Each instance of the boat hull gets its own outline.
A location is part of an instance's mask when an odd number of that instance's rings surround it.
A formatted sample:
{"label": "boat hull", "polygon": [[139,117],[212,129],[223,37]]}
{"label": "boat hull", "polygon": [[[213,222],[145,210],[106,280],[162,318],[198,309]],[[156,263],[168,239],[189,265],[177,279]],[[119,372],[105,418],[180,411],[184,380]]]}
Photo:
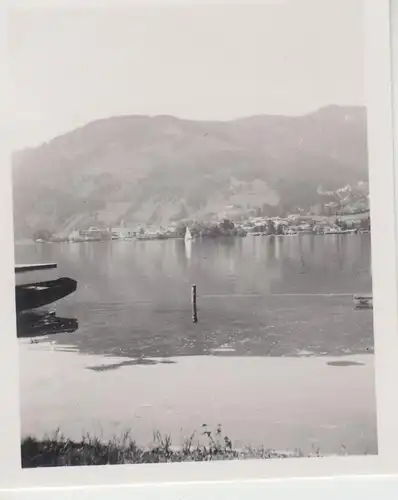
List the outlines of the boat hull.
{"label": "boat hull", "polygon": [[55,280],[33,283],[22,285],[16,285],[15,289],[16,309],[17,313],[23,311],[35,309],[55,302],[69,295],[75,291],[77,287],[77,282],[71,278],[63,277]]}

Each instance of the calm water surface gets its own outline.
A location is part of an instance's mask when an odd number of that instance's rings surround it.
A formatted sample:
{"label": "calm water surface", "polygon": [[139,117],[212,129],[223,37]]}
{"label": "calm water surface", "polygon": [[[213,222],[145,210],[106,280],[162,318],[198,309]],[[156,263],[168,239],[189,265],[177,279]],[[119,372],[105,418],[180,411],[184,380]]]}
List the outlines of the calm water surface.
{"label": "calm water surface", "polygon": [[[74,333],[60,333],[53,339],[60,345],[69,344],[86,353],[119,355],[140,358],[191,355],[289,356],[319,354],[334,355],[373,352],[373,323],[372,310],[354,310],[352,294],[371,291],[370,252],[370,235],[338,235],[320,236],[305,235],[286,237],[253,237],[195,241],[185,245],[184,240],[142,241],[16,245],[16,263],[57,262],[57,275],[78,279],[78,291],[56,305],[57,316],[77,318],[79,327]],[[191,284],[197,284],[199,322],[193,325],[191,315]],[[50,279],[55,275],[53,271],[22,276],[23,280]]]}

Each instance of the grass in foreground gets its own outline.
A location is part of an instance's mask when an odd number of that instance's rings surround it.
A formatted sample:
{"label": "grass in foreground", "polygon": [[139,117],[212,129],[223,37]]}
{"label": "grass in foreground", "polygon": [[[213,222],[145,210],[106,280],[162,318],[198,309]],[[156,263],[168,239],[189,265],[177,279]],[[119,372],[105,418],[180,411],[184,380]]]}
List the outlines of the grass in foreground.
{"label": "grass in foreground", "polygon": [[281,453],[266,449],[262,447],[258,448],[247,447],[243,450],[234,449],[231,440],[223,434],[220,426],[213,432],[204,424],[200,440],[195,441],[195,433],[186,439],[182,447],[173,447],[170,436],[163,436],[158,432],[154,433],[153,443],[146,448],[138,446],[129,433],[125,433],[122,437],[103,442],[99,438],[86,435],[79,441],[74,441],[66,438],[57,431],[52,437],[46,437],[41,440],[31,437],[24,438],[21,444],[22,468],[61,466],[73,466],[96,465],[159,463],[247,459],[254,458],[263,459],[276,458],[299,457],[304,455],[299,451],[288,453]]}

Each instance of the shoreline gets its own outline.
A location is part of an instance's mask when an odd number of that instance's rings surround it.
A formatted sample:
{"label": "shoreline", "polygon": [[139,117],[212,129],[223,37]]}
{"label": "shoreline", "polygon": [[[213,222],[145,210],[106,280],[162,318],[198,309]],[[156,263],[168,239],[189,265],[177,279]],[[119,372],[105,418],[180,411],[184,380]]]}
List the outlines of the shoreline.
{"label": "shoreline", "polygon": [[[272,234],[257,232],[248,232],[244,235],[222,235],[214,237],[203,236],[195,237],[189,241],[193,241],[202,239],[211,240],[234,239],[241,239],[249,236],[254,237],[283,237],[306,236],[331,236],[368,235],[372,233],[369,231],[364,231],[344,230],[346,231],[325,232],[327,233],[309,232],[286,233],[280,234]],[[38,241],[32,240],[17,240],[13,243],[16,245],[37,245],[73,243],[101,243],[147,241],[164,241],[173,240],[184,241],[184,237],[176,237],[172,236],[168,237],[149,237],[118,238],[110,239],[75,240],[71,240],[67,239],[63,240]]]}
{"label": "shoreline", "polygon": [[[87,435],[78,440],[71,440],[58,433],[39,440],[30,436],[24,438],[21,442],[21,463],[23,468],[33,468],[47,466],[69,466],[159,463],[230,460],[300,458],[305,456],[300,450],[288,451],[280,451],[269,449],[263,446],[258,448],[248,447],[241,449],[234,448],[229,437],[223,434],[221,426],[211,430],[206,426],[201,429],[202,440],[194,433],[186,439],[182,446],[174,446],[170,437],[157,432],[154,433],[153,443],[145,447],[138,446],[129,432],[119,438],[114,438],[108,441],[101,441],[98,437]],[[320,450],[315,450],[306,457],[322,457]],[[349,455],[348,451],[344,454]]]}

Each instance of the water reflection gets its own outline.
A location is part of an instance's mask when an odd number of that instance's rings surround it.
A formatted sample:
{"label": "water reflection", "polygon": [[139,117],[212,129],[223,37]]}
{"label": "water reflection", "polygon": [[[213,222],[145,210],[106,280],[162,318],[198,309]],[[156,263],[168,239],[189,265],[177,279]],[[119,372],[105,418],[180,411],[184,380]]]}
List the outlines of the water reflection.
{"label": "water reflection", "polygon": [[30,338],[39,337],[64,333],[74,333],[78,328],[78,321],[73,318],[64,318],[56,316],[56,313],[52,311],[43,311],[39,312],[24,312],[17,315],[17,338]]}
{"label": "water reflection", "polygon": [[283,239],[284,238],[276,236],[273,238],[275,241],[274,247],[275,249],[275,258],[276,260],[280,260],[282,251]]}
{"label": "water reflection", "polygon": [[[32,245],[15,248],[17,263],[53,261],[58,263],[58,273],[78,280],[78,291],[56,304],[60,318],[77,318],[79,328],[76,335],[64,334],[59,342],[76,344],[81,351],[131,357],[135,359],[168,357],[182,355],[293,355],[303,351],[317,353],[368,352],[373,346],[372,311],[354,311],[350,294],[371,291],[370,258],[370,235],[340,235],[320,236],[304,235],[283,237],[249,236],[245,238],[201,239],[186,243],[182,240],[91,243],[56,245]],[[194,282],[197,286],[199,323],[193,325],[191,315],[191,286]]]}
{"label": "water reflection", "polygon": [[[268,244],[266,248],[268,251],[269,249],[267,257],[268,262],[272,264],[273,262],[274,264],[277,259],[276,248],[276,238],[272,236],[266,239],[268,239]],[[259,246],[263,247],[263,241],[260,241],[260,238],[258,238],[257,237]]]}
{"label": "water reflection", "polygon": [[185,248],[185,252],[186,260],[189,261],[191,260],[192,256],[192,244],[193,244],[192,240],[188,240],[190,241],[184,241]]}
{"label": "water reflection", "polygon": [[174,253],[175,262],[177,263],[182,270],[186,270],[187,266],[187,257],[186,252],[185,241],[181,239],[175,239],[177,240],[172,240]]}

